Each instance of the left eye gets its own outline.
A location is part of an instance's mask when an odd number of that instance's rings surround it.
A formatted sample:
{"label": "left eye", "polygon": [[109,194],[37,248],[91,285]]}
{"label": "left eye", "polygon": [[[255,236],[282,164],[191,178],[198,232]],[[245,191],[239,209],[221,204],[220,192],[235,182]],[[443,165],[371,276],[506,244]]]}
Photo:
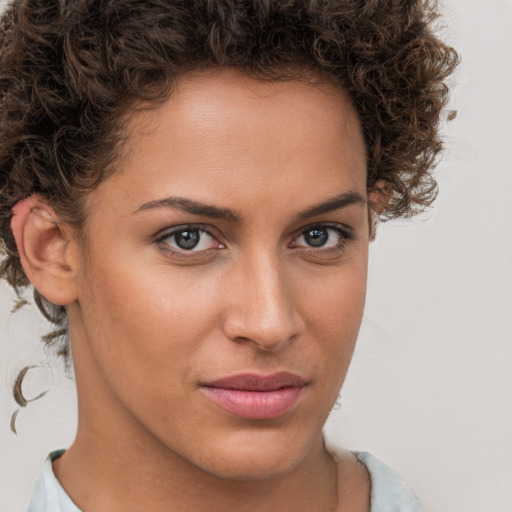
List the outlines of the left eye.
{"label": "left eye", "polygon": [[325,249],[339,247],[345,243],[349,237],[342,229],[332,226],[313,226],[302,232],[295,240],[293,244],[294,247],[323,248]]}
{"label": "left eye", "polygon": [[165,244],[165,249],[175,252],[195,252],[206,251],[210,249],[222,248],[223,247],[210,233],[203,229],[196,227],[182,227],[166,233],[160,237],[157,241],[160,244]]}

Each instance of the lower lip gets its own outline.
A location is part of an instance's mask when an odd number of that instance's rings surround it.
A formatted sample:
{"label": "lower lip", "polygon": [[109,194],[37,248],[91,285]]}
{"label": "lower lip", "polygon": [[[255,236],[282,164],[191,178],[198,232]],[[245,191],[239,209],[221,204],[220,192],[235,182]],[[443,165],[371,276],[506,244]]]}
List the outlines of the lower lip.
{"label": "lower lip", "polygon": [[203,387],[202,390],[212,401],[227,411],[242,418],[255,419],[272,419],[283,415],[293,409],[299,400],[303,389],[302,387],[288,387],[271,391],[251,391],[212,387]]}

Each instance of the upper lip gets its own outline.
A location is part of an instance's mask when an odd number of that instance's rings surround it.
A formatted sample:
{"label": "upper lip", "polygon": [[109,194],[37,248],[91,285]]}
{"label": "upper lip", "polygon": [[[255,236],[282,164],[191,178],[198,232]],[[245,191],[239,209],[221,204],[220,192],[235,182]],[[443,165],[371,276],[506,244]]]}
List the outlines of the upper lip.
{"label": "upper lip", "polygon": [[212,387],[245,391],[258,391],[262,392],[269,391],[273,391],[288,387],[303,387],[307,382],[301,377],[292,373],[286,372],[280,372],[268,375],[260,375],[253,373],[238,374],[203,383],[202,385],[206,387]]}

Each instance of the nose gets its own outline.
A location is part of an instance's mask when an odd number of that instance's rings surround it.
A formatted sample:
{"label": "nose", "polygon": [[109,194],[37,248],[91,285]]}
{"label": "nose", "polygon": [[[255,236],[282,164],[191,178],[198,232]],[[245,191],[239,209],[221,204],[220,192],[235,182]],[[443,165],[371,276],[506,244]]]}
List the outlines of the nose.
{"label": "nose", "polygon": [[263,351],[277,351],[281,349],[300,333],[304,325],[295,303],[292,283],[285,268],[280,263],[277,257],[262,256],[258,258],[253,258],[233,270],[229,279],[229,302],[225,315],[223,328],[225,336],[236,342],[249,342],[255,344]]}

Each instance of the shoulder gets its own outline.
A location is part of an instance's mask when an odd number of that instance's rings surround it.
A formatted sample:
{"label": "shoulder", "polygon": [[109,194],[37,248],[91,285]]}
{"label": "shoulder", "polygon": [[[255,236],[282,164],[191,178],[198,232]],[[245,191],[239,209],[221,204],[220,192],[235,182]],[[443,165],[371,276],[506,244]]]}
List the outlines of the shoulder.
{"label": "shoulder", "polygon": [[27,512],[80,512],[80,511],[61,487],[53,472],[52,466],[52,462],[62,454],[65,450],[61,450],[50,453],[45,462],[42,470],[35,485],[32,498]]}
{"label": "shoulder", "polygon": [[[350,495],[357,496],[359,501],[352,502],[349,498],[350,509],[359,510],[368,510],[372,512],[424,512],[418,499],[397,472],[367,452],[351,452],[331,447],[327,449],[338,465],[339,483],[339,490],[350,488],[349,492],[341,493],[345,498]],[[366,485],[362,484],[363,480],[362,474],[365,474]],[[362,501],[361,495],[366,496],[366,503]],[[368,504],[368,495],[370,499]]]}
{"label": "shoulder", "polygon": [[380,461],[368,452],[356,452],[355,455],[359,461],[365,465],[369,473],[371,482],[371,507],[370,512],[423,512],[423,509],[419,501],[397,472]]}

